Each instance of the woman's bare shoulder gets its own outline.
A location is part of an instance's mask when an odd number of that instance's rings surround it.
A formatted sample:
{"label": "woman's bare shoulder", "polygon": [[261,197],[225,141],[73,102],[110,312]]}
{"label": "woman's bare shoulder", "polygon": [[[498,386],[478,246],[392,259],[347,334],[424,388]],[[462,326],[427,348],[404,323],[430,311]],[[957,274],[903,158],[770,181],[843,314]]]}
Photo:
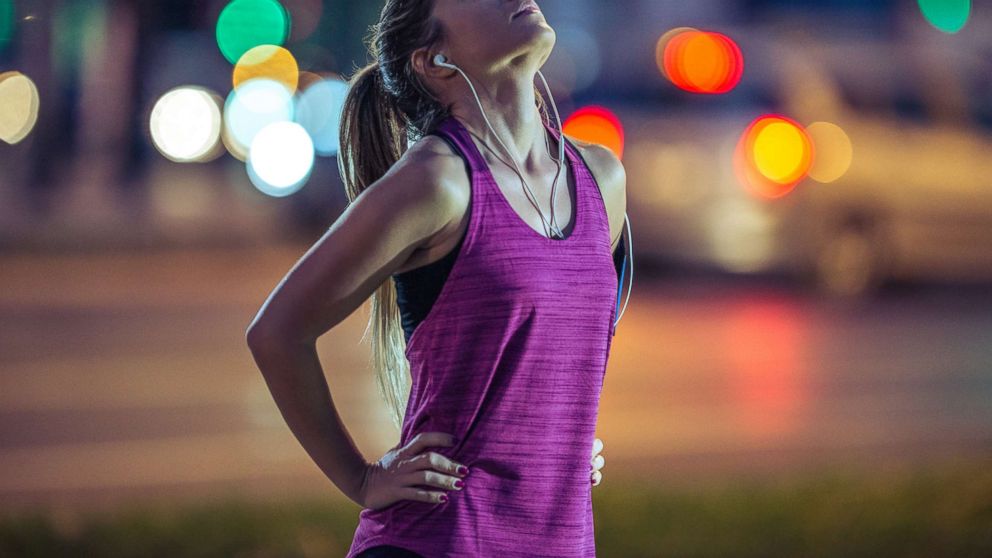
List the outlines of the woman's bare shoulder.
{"label": "woman's bare shoulder", "polygon": [[435,135],[425,135],[412,144],[396,164],[407,171],[412,170],[419,173],[428,172],[432,177],[450,180],[456,180],[466,175],[462,159],[445,140]]}
{"label": "woman's bare shoulder", "polygon": [[569,140],[578,147],[581,154],[603,190],[605,195],[608,190],[625,188],[625,170],[621,161],[612,150],[600,144],[588,142],[571,137],[566,134]]}
{"label": "woman's bare shoulder", "polygon": [[436,232],[416,247],[420,252],[445,241],[458,227],[463,220],[470,200],[470,184],[468,172],[463,160],[444,139],[434,135],[428,135],[419,139],[410,146],[387,174],[393,175],[392,181],[409,184],[421,192],[418,200],[412,203],[420,207],[427,207],[436,223],[444,223],[436,227]]}

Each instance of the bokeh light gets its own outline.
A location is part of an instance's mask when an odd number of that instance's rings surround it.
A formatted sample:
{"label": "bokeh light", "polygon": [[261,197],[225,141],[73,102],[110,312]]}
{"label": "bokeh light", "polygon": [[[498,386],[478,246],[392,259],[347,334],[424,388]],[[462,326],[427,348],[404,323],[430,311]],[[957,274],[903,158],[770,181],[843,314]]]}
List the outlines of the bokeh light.
{"label": "bokeh light", "polygon": [[298,99],[295,121],[304,127],[313,140],[316,153],[322,156],[332,156],[337,154],[339,149],[340,121],[348,86],[346,82],[338,78],[328,78],[315,83],[305,89]]}
{"label": "bokeh light", "polygon": [[221,127],[220,96],[200,86],[182,86],[173,89],[162,95],[154,105],[150,118],[150,131],[154,146],[166,157],[177,162],[207,161],[217,157],[221,153],[219,140]]}
{"label": "bokeh light", "polygon": [[282,4],[275,0],[233,0],[221,12],[216,23],[216,38],[219,49],[228,61],[234,65],[248,50],[263,44],[283,45],[289,33],[289,16]]}
{"label": "bokeh light", "polygon": [[275,122],[261,129],[251,143],[247,164],[250,180],[263,193],[276,197],[283,197],[298,191],[310,176],[314,162],[314,146],[310,137],[304,128],[295,122]]}
{"label": "bokeh light", "polygon": [[678,27],[667,30],[656,42],[655,53],[655,60],[657,68],[663,77],[670,81],[674,81],[668,70],[665,63],[665,54],[667,47],[674,37],[689,32],[694,32],[699,31],[694,28],[688,27]]}
{"label": "bokeh light", "polygon": [[2,52],[12,38],[14,27],[14,21],[15,15],[14,6],[12,0],[0,0],[0,52]]}
{"label": "bokeh light", "polygon": [[951,34],[956,33],[962,29],[969,19],[971,8],[971,0],[918,0],[919,7],[925,19],[938,30]]}
{"label": "bokeh light", "polygon": [[281,0],[290,16],[290,33],[289,40],[294,41],[301,41],[312,35],[319,25],[323,11],[323,4],[322,0]]}
{"label": "bokeh light", "polygon": [[825,183],[834,182],[844,175],[850,167],[853,159],[853,147],[849,137],[840,126],[829,122],[816,122],[807,126],[806,130],[815,147],[816,156],[809,170],[809,177],[818,182]]}
{"label": "bokeh light", "polygon": [[233,87],[236,88],[246,81],[257,78],[267,78],[284,84],[292,94],[297,90],[299,78],[299,69],[296,59],[289,50],[277,45],[259,45],[248,50],[238,61],[233,70],[232,77]]}
{"label": "bokeh light", "polygon": [[754,160],[759,172],[770,179],[780,183],[788,183],[794,181],[807,172],[810,166],[812,151],[808,137],[800,127],[783,119],[765,118],[756,127],[756,132],[753,138],[753,148]]}
{"label": "bokeh light", "polygon": [[610,149],[621,160],[623,156],[624,144],[623,128],[619,119],[608,109],[598,106],[582,107],[563,122],[564,133],[579,140],[602,145]]}
{"label": "bokeh light", "polygon": [[589,87],[598,79],[601,69],[601,54],[597,38],[584,27],[564,23],[555,26],[556,36],[555,46],[543,71],[550,84],[557,90],[571,92],[581,91]]}
{"label": "bokeh light", "polygon": [[692,28],[677,28],[662,35],[656,46],[656,62],[663,75],[676,86],[684,90],[697,93],[716,94],[725,93],[737,86],[743,73],[744,60],[741,50],[733,40],[721,33],[700,31]]}
{"label": "bokeh light", "polygon": [[37,122],[40,103],[39,92],[34,82],[24,74],[16,71],[10,71],[0,74],[0,139],[10,144],[16,144],[29,135]]}
{"label": "bokeh light", "polygon": [[814,158],[814,150],[812,141],[804,128],[791,119],[778,115],[767,115],[758,118],[750,124],[741,136],[734,154],[734,170],[739,180],[748,190],[763,197],[774,198],[783,196],[789,192],[807,175]]}
{"label": "bokeh light", "polygon": [[304,91],[314,84],[324,79],[324,76],[316,72],[305,70],[299,72],[297,91]]}
{"label": "bokeh light", "polygon": [[247,157],[249,148],[258,132],[270,124],[282,121],[293,121],[295,108],[293,95],[284,83],[264,78],[257,78],[245,82],[237,89],[231,91],[225,104],[224,113],[223,139],[230,152],[237,158],[244,161]]}

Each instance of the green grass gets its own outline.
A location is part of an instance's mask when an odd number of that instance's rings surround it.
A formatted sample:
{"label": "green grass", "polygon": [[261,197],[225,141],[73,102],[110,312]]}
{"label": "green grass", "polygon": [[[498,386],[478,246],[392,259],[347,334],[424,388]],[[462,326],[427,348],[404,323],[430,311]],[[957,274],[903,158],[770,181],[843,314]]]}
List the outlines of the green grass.
{"label": "green grass", "polygon": [[984,462],[936,470],[922,470],[902,475],[866,475],[849,472],[837,472],[776,483],[750,481],[692,491],[639,490],[628,484],[594,496],[598,548],[601,556],[759,557],[778,556],[801,557],[992,557],[992,464]]}
{"label": "green grass", "polygon": [[[773,556],[844,557],[985,557],[992,556],[992,466],[986,462],[919,471],[903,475],[864,475],[847,472],[834,472],[780,482],[739,481],[701,488],[668,488],[606,478],[593,492],[599,557],[708,556],[761,557]],[[91,514],[72,527],[42,514],[0,516],[0,557],[255,557],[342,557],[351,542],[359,508],[349,502],[306,500],[275,504],[231,500],[182,508],[159,509],[151,505],[103,515]]]}

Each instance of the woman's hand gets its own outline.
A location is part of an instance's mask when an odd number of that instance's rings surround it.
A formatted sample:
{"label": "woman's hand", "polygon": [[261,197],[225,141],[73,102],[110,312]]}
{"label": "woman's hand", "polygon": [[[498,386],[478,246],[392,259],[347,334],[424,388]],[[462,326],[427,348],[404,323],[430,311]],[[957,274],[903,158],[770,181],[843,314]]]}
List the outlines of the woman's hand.
{"label": "woman's hand", "polygon": [[461,490],[465,481],[460,480],[468,473],[468,468],[434,451],[424,451],[426,447],[449,446],[456,442],[452,435],[441,432],[418,433],[404,448],[390,450],[378,462],[369,464],[365,471],[360,492],[361,503],[364,508],[380,509],[404,499],[433,503],[447,502],[447,496],[444,491],[428,490],[418,485],[449,489]]}
{"label": "woman's hand", "polygon": [[601,482],[602,478],[602,474],[600,471],[605,464],[605,458],[599,454],[602,450],[604,445],[601,439],[595,438],[592,451],[591,468],[591,482],[593,486],[598,486]]}

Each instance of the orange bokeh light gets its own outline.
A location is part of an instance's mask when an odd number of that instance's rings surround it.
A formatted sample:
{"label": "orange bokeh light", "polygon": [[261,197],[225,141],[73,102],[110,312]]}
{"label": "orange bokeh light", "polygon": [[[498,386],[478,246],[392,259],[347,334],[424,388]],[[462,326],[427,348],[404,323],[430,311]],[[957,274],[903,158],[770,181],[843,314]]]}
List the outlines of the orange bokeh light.
{"label": "orange bokeh light", "polygon": [[622,159],[624,147],[624,137],[622,125],[619,119],[610,110],[597,106],[588,106],[580,109],[563,122],[564,133],[579,140],[602,145],[614,152],[618,159]]}
{"label": "orange bokeh light", "polygon": [[714,94],[725,93],[733,89],[738,84],[743,73],[743,55],[737,44],[724,34],[713,32],[705,32],[690,28],[680,28],[665,34],[658,40],[656,51],[656,61],[662,74],[678,87],[690,92]]}

